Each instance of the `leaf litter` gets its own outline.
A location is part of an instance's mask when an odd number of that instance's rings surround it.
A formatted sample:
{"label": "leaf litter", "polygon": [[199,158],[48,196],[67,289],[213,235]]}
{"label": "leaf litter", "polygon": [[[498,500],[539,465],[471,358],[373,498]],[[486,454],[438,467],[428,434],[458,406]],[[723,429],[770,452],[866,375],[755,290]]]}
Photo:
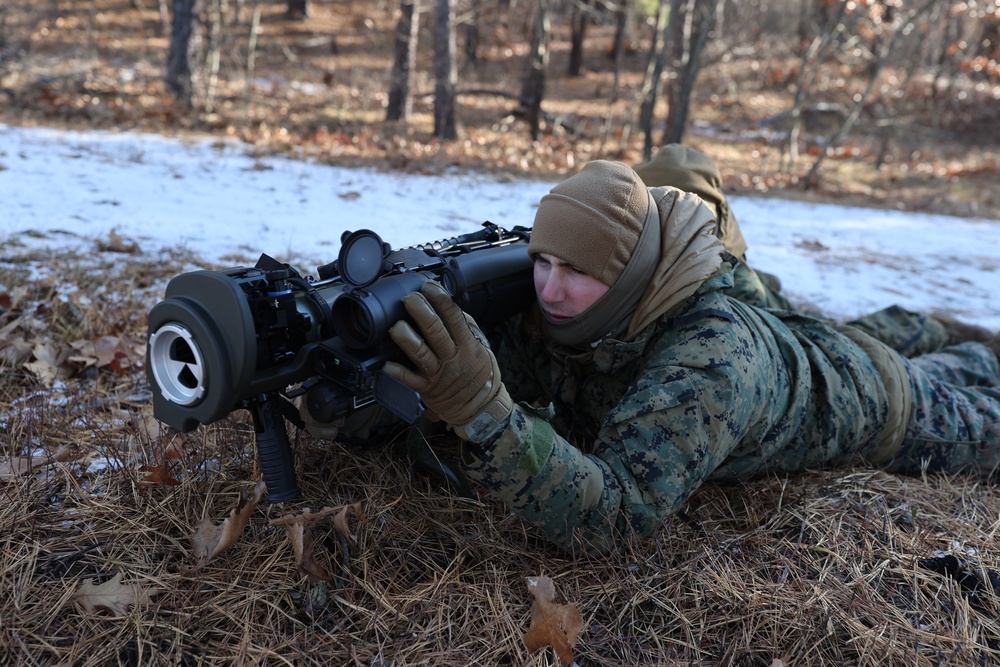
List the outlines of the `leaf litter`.
{"label": "leaf litter", "polygon": [[[1000,602],[994,586],[1000,506],[996,488],[959,476],[900,477],[861,467],[704,486],[650,539],[607,557],[571,557],[552,548],[490,495],[465,499],[391,455],[388,444],[353,449],[291,430],[303,500],[279,505],[266,503],[253,450],[253,426],[240,412],[188,434],[169,433],[151,419],[141,348],[146,314],[171,276],[204,263],[189,254],[35,252],[5,246],[0,266],[0,467],[0,587],[0,662],[7,664],[376,664],[661,665],[666,664],[865,665],[979,665],[1000,660]],[[559,583],[559,601],[523,584],[544,579]]]}

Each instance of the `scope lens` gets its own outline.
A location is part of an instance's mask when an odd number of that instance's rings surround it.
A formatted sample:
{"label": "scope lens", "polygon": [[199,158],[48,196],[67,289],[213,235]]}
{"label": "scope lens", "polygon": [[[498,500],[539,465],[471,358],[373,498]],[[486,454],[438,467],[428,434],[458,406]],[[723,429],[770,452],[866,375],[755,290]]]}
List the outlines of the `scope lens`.
{"label": "scope lens", "polygon": [[442,285],[453,299],[458,295],[459,285],[455,275],[452,271],[445,270],[440,278]]}
{"label": "scope lens", "polygon": [[342,295],[333,305],[333,314],[337,332],[352,348],[363,348],[374,344],[376,336],[375,327],[371,314],[363,302],[359,301],[352,295]]}

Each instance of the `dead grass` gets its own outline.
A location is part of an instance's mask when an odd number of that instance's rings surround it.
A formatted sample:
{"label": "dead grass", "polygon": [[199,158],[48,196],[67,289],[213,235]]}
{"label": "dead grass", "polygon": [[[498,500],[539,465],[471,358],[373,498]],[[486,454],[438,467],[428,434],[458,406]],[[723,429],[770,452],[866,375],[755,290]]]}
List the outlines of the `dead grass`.
{"label": "dead grass", "polygon": [[[128,358],[103,366],[57,358],[62,374],[46,379],[25,367],[25,352],[42,343],[63,354],[72,343],[108,336],[142,341],[146,314],[171,275],[202,266],[197,257],[88,250],[69,254],[35,251],[8,238],[0,249],[0,282],[13,302],[0,305],[0,466],[68,446],[80,457],[0,478],[0,663],[31,665],[555,665],[552,651],[529,656],[522,641],[532,600],[524,578],[541,574],[553,577],[562,600],[578,603],[585,625],[575,654],[579,665],[920,665],[979,665],[1000,663],[1000,600],[980,568],[997,569],[1000,502],[996,489],[962,477],[906,478],[861,468],[704,486],[652,540],[608,559],[568,558],[550,548],[491,497],[463,500],[378,447],[358,452],[295,434],[299,481],[306,497],[295,509],[360,503],[366,521],[352,521],[347,539],[325,518],[314,527],[315,553],[331,579],[315,586],[298,572],[288,537],[268,522],[289,509],[259,504],[235,546],[194,572],[191,535],[204,518],[221,521],[258,476],[250,424],[240,413],[189,435],[171,473],[180,485],[148,486],[142,468],[162,461],[165,440],[149,422],[149,394],[142,368]],[[227,51],[231,75],[220,82],[212,112],[188,113],[165,98],[160,80],[165,49],[154,5],[136,11],[125,2],[15,1],[2,12],[6,43],[23,48],[17,61],[5,60],[0,120],[14,123],[235,135],[260,150],[319,156],[330,161],[424,171],[461,167],[544,175],[568,173],[593,156],[638,160],[636,140],[601,135],[606,113],[622,126],[633,96],[608,107],[609,78],[597,45],[588,75],[578,81],[552,81],[552,110],[564,112],[585,134],[552,133],[532,145],[522,124],[490,97],[462,97],[463,137],[453,146],[429,138],[429,100],[418,97],[414,123],[404,127],[380,122],[386,60],[374,52],[386,46],[391,15],[343,2],[306,25],[279,19],[280,3],[265,3],[265,27],[253,86],[239,76],[239,50]],[[831,162],[824,190],[807,196],[1000,218],[995,144],[965,145],[926,135],[919,157],[901,149],[895,164],[878,173],[853,158]],[[795,195],[792,180],[775,175],[775,147],[760,135],[741,132],[781,109],[782,94],[746,95],[740,64],[709,74],[696,114],[727,134],[696,131],[690,141],[717,158],[733,191]],[[86,580],[102,584],[117,576],[154,594],[122,615],[86,611],[77,594]],[[491,50],[477,77],[500,87],[514,86],[509,58]],[[953,577],[930,569],[946,553],[960,558],[963,569]],[[955,162],[951,173],[915,167]],[[339,34],[337,55],[319,38]],[[358,21],[363,10],[373,18],[373,29]]]}
{"label": "dead grass", "polygon": [[[492,498],[461,499],[377,446],[361,452],[294,434],[299,478],[305,498],[292,508],[258,504],[235,546],[195,571],[191,535],[205,517],[219,523],[228,514],[244,488],[258,478],[251,426],[241,413],[190,434],[172,471],[178,486],[145,486],[141,467],[162,460],[165,439],[149,423],[145,378],[140,367],[84,369],[48,385],[19,364],[0,366],[0,466],[26,454],[71,446],[80,457],[0,479],[0,632],[0,663],[29,665],[332,665],[557,665],[551,650],[529,656],[522,641],[532,600],[524,578],[542,574],[554,579],[560,599],[578,604],[585,624],[574,654],[579,665],[984,665],[1000,660],[1000,599],[978,568],[997,568],[1000,498],[995,489],[965,478],[906,478],[861,468],[704,486],[651,540],[610,558],[569,558],[554,550]],[[59,347],[76,339],[108,334],[142,336],[145,314],[166,277],[198,265],[195,258],[102,252],[40,255],[4,247],[0,286],[31,273],[18,306],[0,316],[0,328],[28,315],[39,322],[3,330]],[[316,558],[331,576],[315,586],[298,573],[289,540],[269,521],[289,511],[359,503],[366,520],[351,520],[349,539],[324,518],[313,529]],[[87,579],[98,585],[118,575],[151,595],[122,614],[85,610],[78,593]],[[79,315],[56,303],[71,283],[92,291],[101,282],[121,284]],[[951,577],[920,563],[946,553],[959,557],[965,568]],[[45,264],[57,281],[34,269]]]}

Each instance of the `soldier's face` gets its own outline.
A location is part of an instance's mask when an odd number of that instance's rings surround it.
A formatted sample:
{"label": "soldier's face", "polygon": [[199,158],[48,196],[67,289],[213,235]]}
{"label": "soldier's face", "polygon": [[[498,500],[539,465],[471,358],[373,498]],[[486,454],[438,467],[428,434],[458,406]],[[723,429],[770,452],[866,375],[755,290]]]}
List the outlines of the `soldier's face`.
{"label": "soldier's face", "polygon": [[546,318],[555,323],[565,322],[585,311],[611,289],[602,282],[554,256],[540,252],[534,259],[534,283],[540,307]]}

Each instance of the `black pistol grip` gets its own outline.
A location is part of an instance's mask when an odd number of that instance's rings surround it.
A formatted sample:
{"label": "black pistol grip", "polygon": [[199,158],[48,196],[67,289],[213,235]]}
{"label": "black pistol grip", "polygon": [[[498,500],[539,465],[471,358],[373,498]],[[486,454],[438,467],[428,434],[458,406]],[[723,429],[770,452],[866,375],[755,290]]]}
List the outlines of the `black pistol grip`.
{"label": "black pistol grip", "polygon": [[251,400],[247,406],[252,416],[255,429],[258,459],[266,486],[268,501],[274,503],[286,502],[301,497],[301,492],[297,484],[293,454],[285,426],[280,397],[275,394],[260,400]]}

